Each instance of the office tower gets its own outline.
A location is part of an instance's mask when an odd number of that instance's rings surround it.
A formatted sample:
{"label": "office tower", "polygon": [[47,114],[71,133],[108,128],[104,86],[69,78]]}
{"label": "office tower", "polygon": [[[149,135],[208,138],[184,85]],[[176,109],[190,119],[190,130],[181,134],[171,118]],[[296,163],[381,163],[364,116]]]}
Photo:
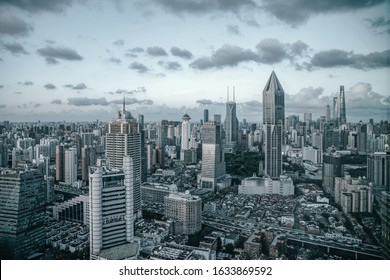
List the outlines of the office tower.
{"label": "office tower", "polygon": [[73,185],[77,180],[77,151],[76,147],[72,147],[72,148],[65,150],[64,161],[64,180],[66,185]]}
{"label": "office tower", "polygon": [[111,121],[108,125],[108,132],[106,135],[106,156],[109,161],[110,167],[118,168],[122,168],[123,164],[123,157],[128,155],[131,156],[133,163],[133,168],[134,210],[138,217],[141,217],[141,195],[140,191],[141,181],[141,171],[142,167],[141,158],[141,134],[139,130],[139,125],[129,112],[125,111],[125,103],[123,103],[123,108],[122,112],[119,112],[117,118]]}
{"label": "office tower", "polygon": [[204,109],[204,118],[203,119],[204,123],[208,122],[209,120],[209,113],[208,109]]}
{"label": "office tower", "polygon": [[182,117],[181,132],[181,150],[188,150],[189,148],[189,143],[191,135],[191,126],[190,122],[189,122],[191,118],[190,117],[188,114],[186,114]]}
{"label": "office tower", "polygon": [[98,161],[97,165],[90,168],[90,230],[90,259],[126,259],[134,257],[136,254],[133,241],[134,235],[133,182],[133,162],[131,157],[126,155],[122,157],[123,163],[123,168],[117,168],[111,169],[104,165],[103,162]]}
{"label": "office tower", "polygon": [[59,143],[56,147],[56,181],[60,181],[63,182],[64,180],[64,165],[65,149],[64,145],[60,144]]}
{"label": "office tower", "polygon": [[330,114],[330,107],[328,103],[326,106],[325,114],[326,112],[325,117],[326,115],[326,122],[330,122],[331,121]]}
{"label": "office tower", "polygon": [[380,217],[381,219],[381,234],[382,232],[381,239],[382,251],[385,259],[389,260],[390,258],[390,193],[388,190],[387,192],[383,191],[381,195]]}
{"label": "office tower", "polygon": [[310,133],[312,129],[312,113],[304,113],[304,121],[306,124],[308,133]]}
{"label": "office tower", "polygon": [[164,210],[165,218],[173,220],[174,224],[174,233],[177,234],[191,235],[199,232],[202,228],[202,200],[200,197],[191,195],[187,192],[188,193],[172,193],[164,197]]}
{"label": "office tower", "polygon": [[346,114],[345,97],[344,87],[342,84],[340,87],[339,105],[340,108],[339,109],[340,118],[339,119],[339,124],[345,124],[347,123],[346,118]]}
{"label": "office tower", "polygon": [[226,147],[225,151],[230,152],[235,152],[237,144],[238,138],[238,120],[236,114],[236,112],[235,93],[233,88],[233,101],[229,101],[229,94],[228,92],[226,107],[226,116],[224,124],[225,134],[226,143]]}
{"label": "office tower", "polygon": [[138,118],[139,127],[141,136],[141,182],[145,182],[147,179],[147,158],[145,142],[146,131],[144,129],[144,115],[139,115]]}
{"label": "office tower", "polygon": [[4,141],[0,141],[0,167],[6,167],[8,164],[8,148],[7,144]]}
{"label": "office tower", "polygon": [[382,152],[375,152],[367,155],[367,177],[368,181],[373,183],[374,193],[376,199],[378,199],[382,191],[390,191],[390,151],[386,151]]}
{"label": "office tower", "polygon": [[217,184],[220,178],[222,178],[226,173],[226,165],[224,161],[224,154],[222,149],[221,132],[221,128],[219,123],[213,122],[207,122],[202,127],[202,163],[201,180],[201,184],[202,188],[209,189],[213,191],[218,191]]}
{"label": "office tower", "polygon": [[274,71],[272,71],[271,75],[263,91],[263,126],[265,133],[265,174],[270,176],[272,178],[277,178],[281,175],[282,169],[282,152],[283,130],[285,117],[284,98],[284,91]]}
{"label": "office tower", "polygon": [[323,143],[322,147],[323,151],[327,151],[326,150],[334,145],[334,124],[332,123],[326,123],[324,124],[323,137]]}
{"label": "office tower", "polygon": [[82,171],[81,169],[82,180],[88,182],[89,180],[89,169],[88,171],[89,166],[92,166],[96,164],[97,155],[96,152],[96,148],[91,146],[86,146],[82,148],[82,154],[81,165]]}
{"label": "office tower", "polygon": [[45,219],[46,185],[42,174],[34,170],[25,171],[15,170],[4,170],[0,175],[0,255],[0,259],[25,259],[36,250],[44,249],[45,243],[45,230],[44,223]]}
{"label": "office tower", "polygon": [[158,146],[163,148],[164,150],[168,143],[168,130],[169,122],[166,120],[162,120],[160,124],[158,125],[157,130],[157,144]]}
{"label": "office tower", "polygon": [[342,169],[341,158],[340,154],[335,152],[330,152],[332,153],[323,154],[323,181],[322,183],[324,191],[329,194],[333,197],[335,196],[335,177],[341,177],[342,175]]}
{"label": "office tower", "polygon": [[368,133],[367,128],[367,124],[363,124],[361,121],[357,126],[356,128],[357,132],[357,149],[358,153],[363,155],[367,154],[367,135]]}
{"label": "office tower", "polygon": [[333,97],[333,102],[332,113],[332,117],[334,122],[337,122],[338,118],[338,97]]}
{"label": "office tower", "polygon": [[221,115],[219,114],[214,114],[214,122],[219,123],[217,124],[221,124]]}

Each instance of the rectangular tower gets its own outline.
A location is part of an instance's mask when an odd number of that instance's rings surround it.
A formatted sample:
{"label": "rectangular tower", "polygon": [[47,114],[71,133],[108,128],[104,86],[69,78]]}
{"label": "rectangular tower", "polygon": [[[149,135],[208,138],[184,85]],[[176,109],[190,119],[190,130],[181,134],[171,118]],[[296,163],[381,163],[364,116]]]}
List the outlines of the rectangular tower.
{"label": "rectangular tower", "polygon": [[263,91],[263,127],[265,134],[265,174],[273,178],[279,178],[282,172],[282,152],[283,132],[285,115],[284,96],[284,91],[276,75],[273,71]]}

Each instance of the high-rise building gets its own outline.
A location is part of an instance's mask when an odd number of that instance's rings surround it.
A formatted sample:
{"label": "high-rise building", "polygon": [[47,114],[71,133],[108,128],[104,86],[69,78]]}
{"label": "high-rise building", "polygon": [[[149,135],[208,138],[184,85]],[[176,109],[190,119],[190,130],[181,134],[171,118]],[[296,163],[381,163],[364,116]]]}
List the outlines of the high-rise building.
{"label": "high-rise building", "polygon": [[387,192],[383,191],[381,195],[381,211],[380,209],[381,224],[382,234],[381,239],[382,251],[385,259],[389,260],[390,258],[390,192]]}
{"label": "high-rise building", "polygon": [[373,183],[373,193],[378,199],[382,191],[390,191],[390,151],[385,151],[383,152],[375,152],[367,155],[367,179]]}
{"label": "high-rise building", "polygon": [[55,161],[56,165],[56,181],[64,181],[64,165],[65,149],[64,145],[60,144],[59,143],[56,147],[56,157]]}
{"label": "high-rise building", "polygon": [[204,118],[203,119],[204,123],[208,122],[209,120],[209,110],[208,109],[204,109]]}
{"label": "high-rise building", "polygon": [[238,137],[238,120],[236,114],[236,110],[235,93],[233,90],[233,100],[229,102],[229,94],[228,92],[226,107],[226,116],[224,124],[225,133],[226,147],[225,151],[230,153],[235,151],[237,147]]}
{"label": "high-rise building", "polygon": [[[191,135],[191,131],[190,116],[187,114],[186,114],[182,117],[181,132],[181,150],[189,150],[190,147],[189,144],[190,139]],[[182,157],[181,158],[182,160]]]}
{"label": "high-rise building", "polygon": [[134,200],[134,210],[138,217],[141,217],[141,171],[142,167],[141,158],[141,134],[139,130],[139,125],[136,120],[132,117],[131,113],[125,110],[125,104],[124,102],[122,112],[118,112],[118,116],[108,124],[108,132],[106,135],[106,156],[109,161],[110,167],[118,168],[122,168],[123,164],[123,157],[128,155],[131,156],[133,163],[133,188],[134,192],[133,196]]}
{"label": "high-rise building", "polygon": [[133,173],[133,162],[131,156],[122,156],[123,168],[118,168],[110,169],[99,161],[97,165],[90,168],[90,203],[90,207],[89,211],[90,215],[90,255],[91,259],[129,259],[134,258],[137,254],[138,248],[137,244],[132,243],[134,236],[134,226],[133,193]]}
{"label": "high-rise building", "polygon": [[207,122],[202,127],[202,163],[201,180],[201,184],[202,188],[209,189],[213,191],[217,191],[217,184],[220,179],[226,175],[226,165],[224,161],[224,155],[222,147],[221,134],[221,128],[219,123],[213,122]]}
{"label": "high-rise building", "polygon": [[46,189],[46,184],[42,174],[35,170],[8,170],[4,170],[0,175],[0,259],[26,259],[30,254],[39,249],[44,249],[45,243],[45,229],[44,225],[45,217]]}
{"label": "high-rise building", "polygon": [[330,107],[328,103],[326,106],[325,114],[326,118],[326,122],[330,122],[331,120],[331,118]]}
{"label": "high-rise building", "polygon": [[88,170],[89,166],[95,165],[96,163],[97,156],[96,153],[96,148],[92,146],[86,146],[82,148],[82,152],[81,165],[82,171],[81,169],[82,180],[88,182],[89,180],[89,172]]}
{"label": "high-rise building", "polygon": [[65,184],[69,185],[73,185],[77,180],[77,151],[76,147],[72,147],[72,148],[65,150],[64,161],[64,178]]}
{"label": "high-rise building", "polygon": [[175,234],[179,234],[190,235],[194,234],[198,232],[202,229],[202,200],[200,197],[191,195],[188,193],[172,193],[164,197],[164,208],[165,218],[173,220],[174,224],[174,230]]}
{"label": "high-rise building", "polygon": [[339,115],[340,113],[339,121],[339,125],[348,123],[347,122],[346,119],[346,111],[345,96],[344,87],[342,84],[340,87],[339,105]]}
{"label": "high-rise building", "polygon": [[324,154],[323,157],[323,174],[322,172],[323,180],[323,187],[324,191],[334,197],[335,195],[335,177],[341,177],[342,175],[342,169],[341,158],[340,154],[332,151],[331,153]]}
{"label": "high-rise building", "polygon": [[265,132],[265,174],[270,176],[272,178],[278,178],[282,172],[282,152],[283,132],[285,116],[284,97],[284,91],[274,71],[272,71],[271,75],[263,91],[263,128]]}

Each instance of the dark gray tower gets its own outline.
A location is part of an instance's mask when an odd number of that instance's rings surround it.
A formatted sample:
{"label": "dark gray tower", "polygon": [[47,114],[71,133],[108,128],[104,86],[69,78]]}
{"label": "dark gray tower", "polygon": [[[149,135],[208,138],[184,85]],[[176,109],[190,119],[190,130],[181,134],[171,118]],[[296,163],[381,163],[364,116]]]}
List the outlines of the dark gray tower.
{"label": "dark gray tower", "polygon": [[273,71],[263,91],[263,126],[265,134],[265,174],[270,176],[272,178],[277,178],[281,175],[282,169],[282,151],[283,131],[285,115],[284,96],[284,91],[276,75]]}
{"label": "dark gray tower", "polygon": [[233,101],[229,101],[229,92],[228,95],[228,99],[226,105],[226,109],[225,128],[226,148],[232,152],[234,152],[235,149],[238,141],[238,120],[236,114],[235,92],[233,90]]}
{"label": "dark gray tower", "polygon": [[344,124],[346,124],[346,114],[345,97],[344,86],[340,86],[339,107],[340,105],[339,112],[340,114],[339,125]]}
{"label": "dark gray tower", "polygon": [[204,123],[208,122],[209,120],[209,113],[208,109],[204,109],[204,118],[203,119]]}

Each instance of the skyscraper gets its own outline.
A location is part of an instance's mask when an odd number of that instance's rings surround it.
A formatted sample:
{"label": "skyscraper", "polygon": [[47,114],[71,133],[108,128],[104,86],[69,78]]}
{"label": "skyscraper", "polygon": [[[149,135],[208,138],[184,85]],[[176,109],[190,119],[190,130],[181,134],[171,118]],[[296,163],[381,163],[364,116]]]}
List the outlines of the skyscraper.
{"label": "skyscraper", "polygon": [[263,127],[265,134],[265,174],[270,176],[272,178],[277,178],[281,175],[282,169],[282,150],[283,132],[285,115],[284,98],[284,91],[274,71],[272,71],[271,75],[263,91]]}
{"label": "skyscraper", "polygon": [[111,121],[108,125],[108,132],[106,135],[106,156],[109,161],[110,167],[122,168],[123,164],[123,157],[129,155],[131,156],[133,163],[133,188],[134,192],[133,196],[134,200],[134,212],[139,218],[141,215],[141,170],[142,166],[141,159],[141,135],[139,129],[139,125],[136,120],[132,117],[131,113],[125,110],[125,103],[123,103],[123,110],[119,112],[117,118]]}
{"label": "skyscraper", "polygon": [[72,147],[72,148],[65,150],[65,154],[64,159],[65,159],[64,164],[64,178],[65,184],[69,185],[73,185],[77,180],[77,151],[76,147]]}
{"label": "skyscraper", "polygon": [[45,218],[46,188],[46,183],[44,180],[43,175],[35,170],[22,171],[18,170],[12,170],[8,171],[3,171],[0,175],[0,259],[26,259],[29,255],[40,247],[45,245],[45,228],[44,224]]}
{"label": "skyscraper", "polygon": [[55,158],[56,166],[56,180],[59,181],[64,181],[64,157],[65,153],[64,152],[65,150],[64,145],[60,144],[59,143],[56,147],[56,160]]}
{"label": "skyscraper", "polygon": [[229,92],[227,96],[226,111],[226,116],[224,125],[225,131],[226,146],[226,150],[229,152],[234,152],[236,148],[238,139],[238,120],[236,114],[235,92],[233,90],[233,101],[229,101]]}
{"label": "skyscraper", "polygon": [[201,180],[201,184],[202,188],[211,189],[209,190],[216,191],[217,189],[217,184],[219,179],[223,177],[226,173],[226,165],[224,161],[224,154],[222,149],[221,136],[221,128],[219,123],[213,122],[207,122],[202,127],[202,163]]}
{"label": "skyscraper", "polygon": [[346,124],[346,113],[345,96],[344,87],[342,84],[340,87],[339,105],[339,115],[340,113],[339,121],[339,125],[344,124]]}
{"label": "skyscraper", "polygon": [[373,184],[375,199],[379,199],[379,197],[382,191],[390,192],[390,151],[385,151],[383,152],[375,152],[367,155],[367,179]]}
{"label": "skyscraper", "polygon": [[90,227],[90,253],[91,259],[124,259],[133,258],[137,253],[137,245],[132,243],[134,236],[133,183],[133,164],[131,156],[123,156],[123,168],[119,168],[111,169],[99,162],[96,166],[90,167]]}
{"label": "skyscraper", "polygon": [[204,123],[208,122],[209,120],[209,110],[208,109],[204,109],[204,118],[203,119]]}

